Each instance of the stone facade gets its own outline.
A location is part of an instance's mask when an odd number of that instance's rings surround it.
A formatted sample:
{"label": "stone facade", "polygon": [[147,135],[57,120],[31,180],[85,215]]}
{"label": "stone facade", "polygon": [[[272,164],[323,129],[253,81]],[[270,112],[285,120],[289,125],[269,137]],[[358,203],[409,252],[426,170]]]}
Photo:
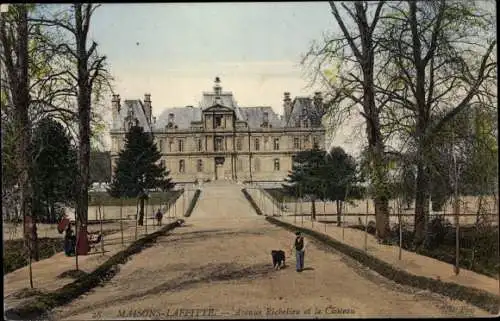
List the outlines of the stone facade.
{"label": "stone facade", "polygon": [[123,149],[125,133],[131,124],[138,124],[153,135],[159,149],[163,156],[160,162],[165,165],[174,181],[179,182],[192,182],[196,180],[275,181],[282,181],[292,167],[292,156],[299,151],[312,148],[314,143],[324,147],[325,131],[321,123],[324,107],[320,92],[313,97],[297,97],[292,100],[289,93],[284,94],[284,116],[277,115],[270,107],[238,107],[231,92],[223,92],[218,76],[212,91],[203,93],[199,107],[187,106],[166,109],[158,118],[152,116],[151,96],[146,93],[144,101],[136,100],[125,100],[122,107],[119,95],[114,95],[112,102],[113,123],[110,133],[112,141],[111,155],[113,171],[119,150]]}

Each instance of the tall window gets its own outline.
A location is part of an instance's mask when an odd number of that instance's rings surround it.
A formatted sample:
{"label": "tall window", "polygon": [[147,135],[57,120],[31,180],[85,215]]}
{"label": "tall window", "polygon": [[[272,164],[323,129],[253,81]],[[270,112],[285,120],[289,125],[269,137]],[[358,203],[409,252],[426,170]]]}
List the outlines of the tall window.
{"label": "tall window", "polygon": [[179,139],[178,142],[178,150],[179,152],[183,152],[183,149],[184,143],[182,139]]}
{"label": "tall window", "polygon": [[256,172],[260,171],[260,159],[256,158],[255,160],[254,158],[254,169]]}
{"label": "tall window", "polygon": [[169,142],[169,151],[171,152],[175,151],[173,150],[174,148],[174,142],[175,141],[171,140]]}
{"label": "tall window", "polygon": [[280,164],[279,159],[274,159],[274,171],[279,171],[280,169]]}
{"label": "tall window", "polygon": [[158,150],[161,152],[163,152],[163,140],[159,140],[158,145]]}
{"label": "tall window", "polygon": [[280,139],[278,138],[274,138],[274,150],[279,150],[279,143]]}
{"label": "tall window", "polygon": [[160,160],[160,164],[161,168],[165,168],[165,160],[161,159],[163,160]]}
{"label": "tall window", "polygon": [[238,159],[237,163],[237,167],[238,171],[242,171],[243,169],[243,161],[242,159]]}
{"label": "tall window", "polygon": [[256,138],[254,142],[254,148],[257,152],[258,151],[260,150],[260,142],[258,138]]}
{"label": "tall window", "polygon": [[215,151],[221,151],[225,150],[223,148],[223,138],[221,137],[217,137],[215,140]]}
{"label": "tall window", "polygon": [[180,160],[179,163],[179,173],[184,173],[185,171],[185,162],[184,160]]}
{"label": "tall window", "polygon": [[319,140],[317,136],[313,136],[313,146],[315,146],[319,145]]}
{"label": "tall window", "polygon": [[197,170],[198,172],[202,172],[203,170],[203,162],[200,158],[198,161],[197,159]]}
{"label": "tall window", "polygon": [[215,128],[221,128],[222,126],[222,115],[216,115],[215,118]]}
{"label": "tall window", "polygon": [[202,151],[203,149],[202,139],[198,139],[198,151]]}
{"label": "tall window", "polygon": [[293,139],[294,149],[300,149],[300,139],[297,137],[296,137]]}
{"label": "tall window", "polygon": [[242,149],[242,140],[241,138],[237,138],[236,145],[236,149],[239,151],[243,150]]}

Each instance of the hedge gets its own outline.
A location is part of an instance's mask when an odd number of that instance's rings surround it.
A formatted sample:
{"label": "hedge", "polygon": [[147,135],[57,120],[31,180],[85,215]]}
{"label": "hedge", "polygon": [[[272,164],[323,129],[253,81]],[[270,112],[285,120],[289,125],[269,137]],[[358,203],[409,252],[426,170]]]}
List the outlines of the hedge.
{"label": "hedge", "polygon": [[450,298],[467,302],[492,314],[499,314],[499,301],[500,297],[486,291],[457,284],[414,275],[399,269],[371,255],[360,249],[355,248],[338,241],[322,233],[303,227],[298,227],[269,216],[265,218],[271,223],[289,230],[296,231],[300,231],[311,236],[317,240],[354,259],[381,275],[399,284],[430,291],[446,296]]}
{"label": "hedge", "polygon": [[184,215],[185,217],[189,217],[192,213],[195,207],[201,193],[201,190],[199,189],[197,189],[193,197],[185,214]]}
{"label": "hedge", "polygon": [[69,303],[73,300],[112,278],[119,270],[119,265],[127,262],[131,256],[140,252],[145,248],[152,246],[158,237],[165,235],[166,233],[183,224],[184,220],[180,219],[176,221],[168,224],[160,230],[146,236],[134,242],[130,246],[114,255],[92,272],[81,277],[71,283],[64,286],[54,292],[43,294],[17,307],[9,309],[5,312],[5,317],[12,320],[39,319],[46,319],[48,311],[55,308]]}
{"label": "hedge", "polygon": [[258,215],[264,215],[261,210],[257,205],[252,197],[245,188],[241,189],[241,190],[245,197],[250,203],[251,205]]}

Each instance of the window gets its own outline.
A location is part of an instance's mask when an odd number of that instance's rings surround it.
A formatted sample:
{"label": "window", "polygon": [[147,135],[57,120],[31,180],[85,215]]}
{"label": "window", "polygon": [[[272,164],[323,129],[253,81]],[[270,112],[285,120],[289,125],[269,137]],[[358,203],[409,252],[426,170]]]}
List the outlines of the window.
{"label": "window", "polygon": [[237,165],[237,169],[240,171],[244,170],[243,169],[243,161],[242,159],[238,159]]}
{"label": "window", "polygon": [[197,162],[197,172],[202,172],[203,170],[203,162],[200,158]]}
{"label": "window", "polygon": [[161,168],[165,168],[165,160],[160,160],[160,166]]}
{"label": "window", "polygon": [[238,138],[236,142],[236,148],[239,152],[240,151],[242,150],[242,139],[240,138]]}
{"label": "window", "polygon": [[317,136],[313,136],[313,146],[318,146],[319,148],[318,144],[319,146],[319,141]]}
{"label": "window", "polygon": [[174,143],[174,142],[175,141],[171,140],[169,142],[169,151],[171,152],[175,151],[173,149],[174,145],[173,147]]}
{"label": "window", "polygon": [[221,128],[222,126],[222,116],[220,115],[216,115],[215,118],[215,128]]}
{"label": "window", "polygon": [[179,163],[179,173],[184,173],[185,171],[185,164],[184,160],[180,160]]}
{"label": "window", "polygon": [[198,139],[198,151],[202,151],[203,149],[203,144],[201,139]]}
{"label": "window", "polygon": [[300,149],[300,139],[297,137],[296,137],[293,139],[294,149]]}
{"label": "window", "polygon": [[254,142],[254,149],[257,151],[261,150],[260,149],[260,143],[258,138],[256,138]]}
{"label": "window", "polygon": [[279,159],[274,159],[274,171],[279,171],[280,169],[280,164]]}
{"label": "window", "polygon": [[178,150],[179,152],[183,152],[183,147],[184,143],[183,145],[183,141],[184,140],[180,139],[178,141]]}
{"label": "window", "polygon": [[260,171],[260,159],[256,158],[254,161],[254,169],[256,172]]}
{"label": "window", "polygon": [[279,150],[279,143],[280,139],[279,138],[275,138],[274,141],[274,150]]}
{"label": "window", "polygon": [[223,138],[221,137],[217,137],[215,140],[215,151],[223,151]]}

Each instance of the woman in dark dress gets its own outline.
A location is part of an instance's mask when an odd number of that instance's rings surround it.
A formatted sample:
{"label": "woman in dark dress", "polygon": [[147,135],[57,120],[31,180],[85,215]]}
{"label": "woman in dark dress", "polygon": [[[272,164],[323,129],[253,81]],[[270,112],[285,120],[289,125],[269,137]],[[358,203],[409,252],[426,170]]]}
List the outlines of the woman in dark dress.
{"label": "woman in dark dress", "polygon": [[66,256],[70,256],[74,255],[75,251],[76,236],[74,234],[71,228],[71,224],[68,224],[68,226],[66,230],[64,241],[64,249]]}

